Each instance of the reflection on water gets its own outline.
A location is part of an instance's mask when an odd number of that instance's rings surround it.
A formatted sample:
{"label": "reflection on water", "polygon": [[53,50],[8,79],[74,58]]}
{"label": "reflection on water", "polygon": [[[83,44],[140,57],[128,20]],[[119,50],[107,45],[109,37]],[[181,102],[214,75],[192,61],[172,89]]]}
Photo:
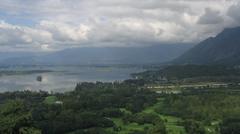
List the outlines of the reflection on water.
{"label": "reflection on water", "polygon": [[[97,67],[93,66],[89,67],[85,66],[57,66],[59,67],[53,66],[55,67],[47,66],[43,67],[43,66],[39,67],[37,66],[35,67],[22,67],[6,68],[2,68],[0,69],[1,71],[8,70],[40,70],[38,69],[47,70],[51,70],[54,72],[35,73],[31,74],[11,75],[6,75],[0,76],[0,92],[10,91],[23,90],[29,90],[36,91],[41,90],[59,92],[68,91],[73,90],[76,84],[76,83],[86,81],[90,82],[101,81],[109,82],[110,81],[120,81],[125,79],[130,78],[130,74],[142,71],[144,70],[142,68],[134,67]],[[42,81],[40,82],[35,79],[39,76],[42,76]]]}

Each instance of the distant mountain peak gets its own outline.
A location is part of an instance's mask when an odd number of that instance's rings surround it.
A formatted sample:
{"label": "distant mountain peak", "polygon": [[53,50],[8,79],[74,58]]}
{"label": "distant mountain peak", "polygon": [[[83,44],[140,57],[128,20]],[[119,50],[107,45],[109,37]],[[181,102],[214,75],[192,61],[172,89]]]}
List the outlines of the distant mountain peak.
{"label": "distant mountain peak", "polygon": [[240,64],[240,27],[237,27],[233,28],[226,28],[220,33],[215,37],[211,37],[201,42],[197,45],[173,61],[173,63],[178,64],[219,64],[236,65]]}

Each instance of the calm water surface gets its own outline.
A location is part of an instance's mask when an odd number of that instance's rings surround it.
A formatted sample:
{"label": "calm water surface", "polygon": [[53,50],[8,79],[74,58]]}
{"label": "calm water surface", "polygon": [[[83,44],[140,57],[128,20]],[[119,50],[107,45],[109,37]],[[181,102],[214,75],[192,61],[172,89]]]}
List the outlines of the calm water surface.
{"label": "calm water surface", "polygon": [[[50,70],[53,72],[36,73],[30,74],[8,75],[0,75],[0,92],[10,91],[23,90],[29,90],[36,91],[40,90],[57,92],[61,92],[73,90],[76,84],[76,83],[85,81],[90,82],[101,81],[105,82],[120,81],[125,79],[130,78],[130,74],[133,73],[144,71],[144,69],[140,67],[119,67],[97,66],[99,67],[93,66],[43,66],[39,67],[39,66],[33,67],[15,67],[1,68],[0,71],[12,70],[16,71],[43,70]],[[35,79],[39,76],[42,76],[42,81],[40,82]]]}

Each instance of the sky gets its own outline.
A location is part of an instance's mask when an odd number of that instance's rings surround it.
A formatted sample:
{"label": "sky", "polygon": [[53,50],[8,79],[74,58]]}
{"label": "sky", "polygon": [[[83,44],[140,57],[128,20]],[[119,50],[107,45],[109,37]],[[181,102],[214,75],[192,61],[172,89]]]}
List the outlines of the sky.
{"label": "sky", "polygon": [[103,47],[107,46],[114,47],[127,47],[132,46],[137,47],[163,44],[190,43],[197,43],[209,37],[216,35],[225,28],[240,26],[240,0],[1,0],[0,5],[0,51],[53,51],[76,47]]}

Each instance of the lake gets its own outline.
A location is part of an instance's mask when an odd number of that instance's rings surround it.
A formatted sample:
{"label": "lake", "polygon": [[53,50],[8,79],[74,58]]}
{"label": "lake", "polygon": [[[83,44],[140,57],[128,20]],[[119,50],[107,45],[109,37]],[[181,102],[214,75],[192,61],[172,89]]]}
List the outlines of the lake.
{"label": "lake", "polygon": [[[62,92],[69,91],[73,90],[78,82],[94,82],[99,81],[106,82],[121,81],[125,79],[131,78],[129,74],[140,72],[146,70],[142,67],[138,66],[14,66],[12,67],[1,67],[0,70],[2,72],[0,76],[0,92],[23,90],[39,91],[40,90],[58,92]],[[37,81],[38,76],[42,76],[42,81]],[[12,72],[10,73],[2,73],[4,72]],[[39,71],[33,71],[37,69]],[[43,71],[47,69],[49,71]],[[23,73],[17,73],[21,71]],[[25,73],[30,72],[32,73]]]}

